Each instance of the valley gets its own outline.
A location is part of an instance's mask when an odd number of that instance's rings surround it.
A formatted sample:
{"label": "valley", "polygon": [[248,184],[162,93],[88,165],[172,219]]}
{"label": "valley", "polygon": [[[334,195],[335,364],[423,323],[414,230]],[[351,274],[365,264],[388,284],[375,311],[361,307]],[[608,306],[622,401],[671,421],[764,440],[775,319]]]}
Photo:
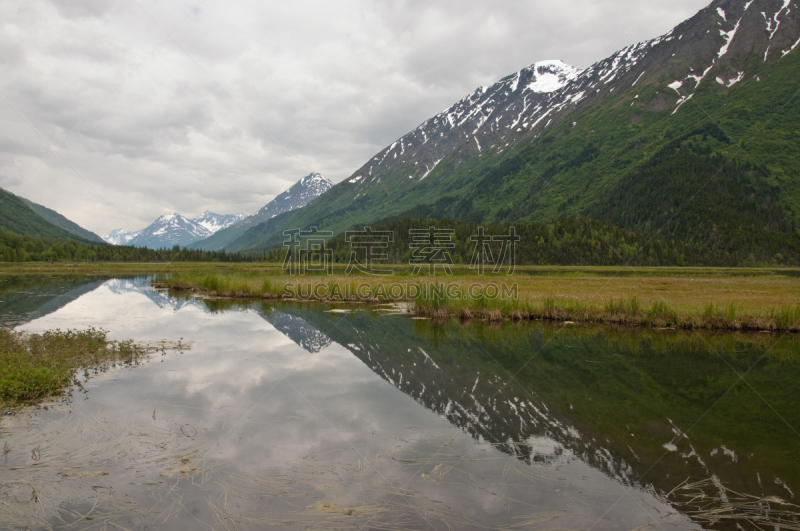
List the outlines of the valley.
{"label": "valley", "polygon": [[[8,70],[0,91],[0,324],[0,529],[529,529],[798,530],[800,483],[798,392],[800,350],[800,0],[715,0],[698,10],[686,3],[623,6],[643,27],[609,31],[599,11],[622,8],[621,2],[493,5],[432,3],[250,4],[202,3],[187,13],[175,3],[10,2],[0,6],[0,61]],[[84,110],[72,92],[102,96]]]}

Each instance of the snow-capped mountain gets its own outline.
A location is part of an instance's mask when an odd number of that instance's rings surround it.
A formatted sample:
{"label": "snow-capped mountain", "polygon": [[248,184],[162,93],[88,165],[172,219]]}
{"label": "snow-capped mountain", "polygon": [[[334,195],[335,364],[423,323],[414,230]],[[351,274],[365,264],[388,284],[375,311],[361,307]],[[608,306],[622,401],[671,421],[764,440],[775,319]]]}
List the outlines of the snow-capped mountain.
{"label": "snow-capped mountain", "polygon": [[189,244],[209,236],[211,232],[201,225],[176,213],[162,216],[149,226],[140,232],[129,244],[136,247],[147,247],[152,249],[165,248],[170,248],[176,245],[183,247]]}
{"label": "snow-capped mountain", "polygon": [[511,132],[527,130],[540,125],[539,114],[550,115],[555,106],[575,105],[580,101],[580,97],[559,98],[560,92],[574,85],[586,72],[558,60],[546,60],[529,66],[489,87],[481,87],[449,108],[422,124],[418,128],[397,141],[377,155],[346,182],[364,190],[366,183],[379,183],[382,175],[402,168],[409,163],[415,164],[410,176],[414,182],[425,179],[446,156],[459,151],[477,154]]}
{"label": "snow-capped mountain", "polygon": [[312,173],[299,181],[289,189],[279,195],[255,214],[248,219],[248,224],[257,223],[270,219],[282,213],[294,210],[304,206],[321,195],[328,190],[333,187],[333,183],[319,173]]}
{"label": "snow-capped mountain", "polygon": [[247,218],[245,214],[235,214],[221,215],[207,211],[193,219],[188,219],[179,214],[171,214],[160,217],[152,224],[143,230],[132,232],[121,229],[114,230],[105,237],[105,241],[114,245],[128,245],[138,247],[147,247],[152,249],[163,248],[170,248],[176,245],[183,247],[208,237]]}
{"label": "snow-capped mountain", "polygon": [[286,212],[292,211],[303,207],[332,188],[334,184],[319,173],[312,173],[296,183],[290,188],[279,195],[256,213],[222,231],[221,230],[206,240],[196,243],[190,247],[208,250],[219,250],[225,248],[245,233],[248,229]]}
{"label": "snow-capped mountain", "polygon": [[209,230],[212,234],[242,221],[248,217],[246,214],[234,214],[222,215],[206,211],[200,216],[191,220],[194,222]]}
{"label": "snow-capped mountain", "polygon": [[[481,87],[388,146],[324,196],[281,221],[263,228],[259,242],[249,242],[246,248],[265,249],[280,246],[285,228],[321,226],[338,233],[348,229],[356,218],[361,224],[406,214],[419,206],[449,205],[446,215],[457,217],[468,214],[485,221],[504,219],[512,214],[499,214],[506,208],[518,219],[534,216],[551,218],[560,215],[559,207],[598,201],[602,191],[617,183],[604,181],[610,166],[632,168],[641,153],[651,153],[660,148],[655,127],[645,136],[630,138],[630,154],[620,150],[617,161],[596,168],[590,178],[580,172],[582,156],[588,166],[594,144],[601,145],[613,134],[592,127],[584,131],[578,119],[603,117],[592,124],[614,124],[627,111],[633,113],[617,131],[626,137],[657,121],[685,132],[681,122],[692,107],[683,105],[697,95],[719,93],[720,99],[748,83],[759,82],[782,63],[791,63],[790,55],[800,44],[800,0],[717,0],[662,36],[626,47],[582,70],[558,61],[541,61],[503,78],[490,87]],[[510,176],[525,172],[521,169],[536,157],[540,153],[539,170],[530,169],[526,178],[511,183]],[[586,146],[584,155],[571,153],[570,142]],[[584,137],[573,141],[566,132],[573,128]],[[556,162],[568,152],[570,161]],[[600,113],[594,117],[586,113],[592,110]],[[702,120],[715,120],[704,113]],[[337,217],[332,212],[347,212]]]}
{"label": "snow-capped mountain", "polygon": [[133,232],[123,229],[115,229],[103,238],[106,242],[115,245],[119,245],[123,246],[128,244],[142,232],[140,231]]}
{"label": "snow-capped mountain", "polygon": [[345,182],[355,186],[351,196],[363,196],[384,177],[410,164],[415,166],[406,182],[399,180],[400,185],[410,185],[425,179],[444,158],[456,155],[453,164],[457,166],[491,147],[510,147],[525,139],[532,141],[576,111],[597,105],[621,92],[634,88],[663,90],[649,102],[649,110],[672,109],[674,114],[692,97],[702,81],[710,79],[720,86],[731,87],[742,81],[757,66],[746,62],[750,57],[760,57],[763,62],[781,59],[798,46],[798,27],[797,0],[717,0],[690,19],[680,24],[665,35],[625,47],[609,57],[581,70],[556,60],[539,62],[506,77],[489,87],[481,87],[454,105],[425,122],[374,157]]}

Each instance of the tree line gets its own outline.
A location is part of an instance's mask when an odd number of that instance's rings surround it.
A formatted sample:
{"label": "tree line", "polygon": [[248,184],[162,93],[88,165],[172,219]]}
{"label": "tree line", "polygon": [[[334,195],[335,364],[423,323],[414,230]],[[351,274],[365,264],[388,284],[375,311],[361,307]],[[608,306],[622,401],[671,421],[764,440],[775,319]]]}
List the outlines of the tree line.
{"label": "tree line", "polygon": [[[649,232],[626,230],[607,222],[586,217],[568,217],[549,222],[482,224],[443,219],[397,218],[369,227],[374,233],[387,232],[392,234],[392,241],[374,249],[373,253],[387,255],[384,263],[409,264],[419,249],[419,234],[410,231],[433,228],[440,231],[452,231],[450,237],[444,238],[453,245],[445,249],[454,264],[470,264],[475,259],[478,243],[475,239],[482,225],[486,236],[508,236],[512,226],[519,239],[514,248],[516,265],[640,266],[707,266],[711,267],[800,266],[800,237],[792,233],[773,237],[768,246],[761,247],[765,240],[744,243],[738,247],[721,247],[709,241],[658,235]],[[337,264],[348,264],[354,256],[361,262],[365,263],[368,251],[361,245],[353,245],[352,241],[364,241],[340,235],[328,240],[324,248]],[[288,248],[278,248],[252,257],[271,262],[283,262]],[[502,243],[492,242],[487,245],[492,257],[497,261],[502,255]],[[354,233],[363,232],[366,227],[353,227]]]}
{"label": "tree line", "polygon": [[[408,264],[420,253],[419,234],[411,231],[431,228],[448,233],[447,246],[442,248],[453,264],[470,264],[475,258],[478,243],[474,239],[481,226],[487,237],[508,235],[512,227],[519,240],[515,245],[514,256],[517,265],[642,266],[705,266],[728,267],[751,266],[800,266],[800,237],[793,233],[778,235],[750,242],[744,241],[737,247],[721,247],[707,240],[679,238],[623,229],[605,221],[584,217],[569,217],[547,222],[488,224],[484,225],[448,219],[425,219],[404,217],[386,221],[371,227],[371,231],[390,233],[392,238],[382,246],[375,246],[372,253],[386,255],[385,264]],[[95,245],[72,241],[63,241],[31,236],[22,236],[0,228],[0,262],[104,262],[141,263],[164,262],[261,262],[281,263],[285,260],[287,248],[278,248],[265,252],[240,252],[192,250],[176,246],[170,249],[151,249],[123,246]],[[364,236],[353,239],[343,234],[326,240],[324,251],[338,264],[349,264],[353,258],[365,264],[368,257]],[[485,247],[494,260],[500,260],[503,253],[502,244],[490,241]],[[352,227],[354,233],[363,233],[365,227]]]}
{"label": "tree line", "polygon": [[112,262],[135,263],[172,262],[247,262],[260,261],[261,257],[216,251],[191,250],[176,246],[170,249],[151,249],[126,246],[96,245],[73,241],[65,241],[39,237],[19,235],[4,229],[0,228],[0,261],[5,262]]}

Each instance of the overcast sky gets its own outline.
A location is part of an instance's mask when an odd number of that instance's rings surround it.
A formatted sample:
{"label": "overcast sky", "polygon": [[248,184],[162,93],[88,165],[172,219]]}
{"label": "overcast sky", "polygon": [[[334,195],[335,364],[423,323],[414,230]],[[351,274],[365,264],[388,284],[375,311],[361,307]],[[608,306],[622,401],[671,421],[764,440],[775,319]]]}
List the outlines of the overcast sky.
{"label": "overcast sky", "polygon": [[0,10],[0,186],[53,209],[102,236],[115,228],[139,230],[161,215],[176,212],[192,217],[206,211],[252,213],[306,174],[318,171],[335,182],[345,179],[379,150],[469,93],[539,60],[556,59],[584,68],[628,44],[659,36],[704,7],[710,0],[502,0],[493,3],[482,0],[282,0],[2,0]]}

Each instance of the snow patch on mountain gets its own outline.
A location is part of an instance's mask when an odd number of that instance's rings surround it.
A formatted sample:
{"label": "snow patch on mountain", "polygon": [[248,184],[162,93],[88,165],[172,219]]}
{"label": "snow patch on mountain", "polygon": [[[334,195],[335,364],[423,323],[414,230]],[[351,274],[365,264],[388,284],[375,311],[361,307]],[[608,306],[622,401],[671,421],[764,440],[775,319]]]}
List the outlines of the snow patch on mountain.
{"label": "snow patch on mountain", "polygon": [[141,231],[129,231],[122,229],[115,229],[103,238],[107,243],[114,245],[126,245],[140,234]]}
{"label": "snow patch on mountain", "polygon": [[200,216],[191,220],[209,230],[212,234],[242,221],[247,218],[247,214],[234,214],[222,215],[206,211]]}
{"label": "snow patch on mountain", "polygon": [[551,93],[557,91],[576,79],[582,71],[561,61],[557,60],[555,61],[544,61],[536,63],[531,67],[535,72],[535,81],[529,84],[527,88],[536,93]]}

